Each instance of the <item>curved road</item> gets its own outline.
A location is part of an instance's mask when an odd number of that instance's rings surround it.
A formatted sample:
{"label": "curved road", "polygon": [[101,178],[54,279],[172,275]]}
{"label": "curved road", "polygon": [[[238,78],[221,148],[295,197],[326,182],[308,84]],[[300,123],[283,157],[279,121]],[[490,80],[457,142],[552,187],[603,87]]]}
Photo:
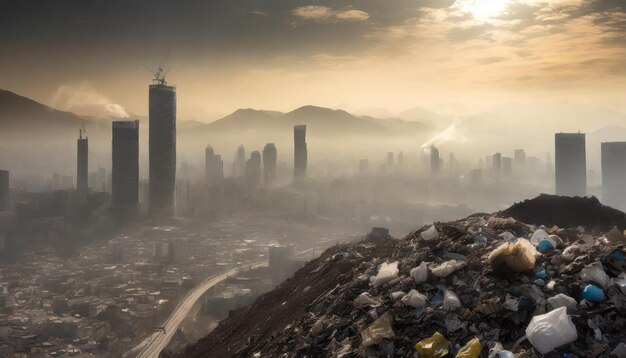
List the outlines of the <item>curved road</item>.
{"label": "curved road", "polygon": [[230,277],[235,275],[244,269],[267,266],[267,262],[258,262],[250,264],[244,265],[210,276],[186,294],[163,325],[164,330],[155,332],[140,344],[123,356],[131,356],[138,351],[137,358],[157,358],[162,350],[167,346],[183,321],[199,298],[210,288]]}

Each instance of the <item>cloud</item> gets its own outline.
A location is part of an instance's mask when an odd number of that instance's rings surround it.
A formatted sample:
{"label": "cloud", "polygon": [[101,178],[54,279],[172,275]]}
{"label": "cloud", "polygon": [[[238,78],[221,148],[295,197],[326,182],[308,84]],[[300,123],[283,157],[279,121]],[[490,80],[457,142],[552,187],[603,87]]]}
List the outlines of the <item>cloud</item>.
{"label": "cloud", "polygon": [[75,112],[79,114],[93,116],[112,116],[118,118],[127,118],[129,116],[124,107],[113,102],[94,88],[94,87],[85,81],[77,85],[62,85],[56,91],[51,104],[58,109]]}
{"label": "cloud", "polygon": [[311,5],[309,6],[303,6],[295,8],[291,11],[292,15],[297,17],[303,20],[307,20],[317,22],[324,22],[331,21],[335,22],[340,21],[364,21],[369,19],[369,14],[365,11],[353,9],[337,10],[324,6]]}

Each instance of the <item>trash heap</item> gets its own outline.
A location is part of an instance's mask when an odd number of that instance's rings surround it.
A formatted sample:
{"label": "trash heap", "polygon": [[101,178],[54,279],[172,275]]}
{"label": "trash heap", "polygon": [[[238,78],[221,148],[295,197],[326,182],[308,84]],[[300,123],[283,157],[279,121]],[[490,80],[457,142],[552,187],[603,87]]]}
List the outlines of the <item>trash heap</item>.
{"label": "trash heap", "polygon": [[[230,318],[220,327],[234,327],[232,320],[243,320],[261,304],[279,306],[308,289],[315,289],[321,279],[311,275],[338,265],[352,269],[326,279],[334,284],[306,304],[305,314],[296,314],[287,310],[273,311],[289,324],[270,326],[271,318],[249,330],[248,341],[228,351],[233,356],[270,357],[422,357],[428,358],[453,357],[532,357],[544,355],[550,357],[626,357],[626,233],[617,228],[604,232],[588,232],[583,228],[535,227],[513,219],[481,214],[454,222],[429,225],[401,239],[371,237],[358,243],[336,246],[311,263],[290,280],[277,288],[276,292],[285,302],[269,302],[279,298],[261,296],[260,301]],[[187,352],[187,356],[210,355],[210,336]],[[223,334],[221,344],[230,344]]]}

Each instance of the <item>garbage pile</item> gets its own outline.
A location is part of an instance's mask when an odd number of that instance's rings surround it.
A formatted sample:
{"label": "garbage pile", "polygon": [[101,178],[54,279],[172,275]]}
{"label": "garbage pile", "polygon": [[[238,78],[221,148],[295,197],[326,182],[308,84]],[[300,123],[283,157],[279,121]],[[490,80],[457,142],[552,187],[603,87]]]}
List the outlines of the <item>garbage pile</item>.
{"label": "garbage pile", "polygon": [[[480,214],[454,222],[429,225],[401,239],[372,238],[330,249],[268,295],[261,296],[254,305],[237,312],[221,324],[215,332],[187,350],[184,356],[210,356],[216,347],[229,346],[227,355],[251,357],[418,357],[430,358],[451,357],[471,358],[482,357],[626,357],[626,234],[617,228],[604,232],[589,232],[584,228],[536,227],[514,219]],[[298,302],[304,308],[280,308],[314,290],[315,294],[308,302]],[[345,268],[326,277],[314,276],[337,267]],[[268,316],[259,322],[248,322],[255,314]]]}

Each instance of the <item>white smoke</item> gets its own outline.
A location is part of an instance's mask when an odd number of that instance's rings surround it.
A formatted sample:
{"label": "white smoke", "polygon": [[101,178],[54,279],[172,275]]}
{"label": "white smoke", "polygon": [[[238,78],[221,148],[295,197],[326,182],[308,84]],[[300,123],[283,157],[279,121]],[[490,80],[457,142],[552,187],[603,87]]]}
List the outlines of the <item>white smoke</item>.
{"label": "white smoke", "polygon": [[438,133],[425,142],[421,147],[423,149],[429,149],[431,145],[437,145],[448,142],[463,143],[467,141],[467,138],[463,135],[459,129],[461,122],[457,117],[454,117],[452,123],[442,131]]}
{"label": "white smoke", "polygon": [[119,118],[127,118],[129,115],[123,106],[112,102],[111,100],[99,92],[91,85],[86,80],[77,85],[62,85],[56,91],[51,104],[56,108],[63,110],[70,111],[83,115],[102,117],[106,117],[111,116]]}

